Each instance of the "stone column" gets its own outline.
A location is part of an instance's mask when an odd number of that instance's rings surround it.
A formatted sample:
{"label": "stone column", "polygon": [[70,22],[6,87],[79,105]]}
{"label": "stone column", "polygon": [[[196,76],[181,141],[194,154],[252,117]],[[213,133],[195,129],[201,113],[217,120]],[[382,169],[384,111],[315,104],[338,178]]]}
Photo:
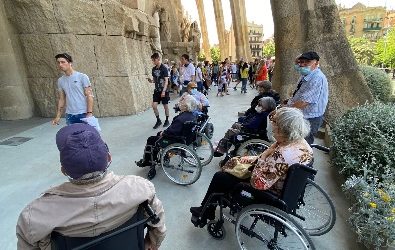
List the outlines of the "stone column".
{"label": "stone column", "polygon": [[225,28],[223,12],[222,5],[222,1],[220,0],[213,0],[213,4],[216,21],[217,32],[218,34],[219,46],[221,53],[221,60],[224,60],[228,55],[225,54],[226,49],[225,38]]}
{"label": "stone column", "polygon": [[234,29],[236,49],[236,56],[238,61],[242,57],[247,60],[251,60],[249,45],[248,34],[248,25],[246,16],[245,1],[243,0],[231,0],[230,3],[232,15],[233,29]]}
{"label": "stone column", "polygon": [[206,19],[204,9],[204,5],[203,0],[196,0],[196,5],[197,5],[200,23],[200,28],[202,35],[202,47],[207,60],[211,61],[211,57],[210,50],[208,34],[207,29]]}
{"label": "stone column", "polygon": [[33,105],[28,86],[26,73],[24,68],[20,49],[18,39],[12,32],[12,28],[7,19],[4,8],[3,1],[0,0],[0,81],[0,120],[13,120],[30,118],[33,114]]}
{"label": "stone column", "polygon": [[326,117],[330,122],[341,115],[349,109],[358,105],[372,100],[372,96],[368,87],[353,55],[341,24],[336,4],[334,0],[321,1],[307,0],[287,0],[281,1],[271,0],[271,4],[274,21],[274,31],[276,47],[276,65],[274,75],[274,89],[280,92],[282,99],[289,98],[292,90],[296,88],[297,75],[293,69],[294,60],[297,55],[305,51],[314,50],[320,55],[320,67],[328,79],[329,87],[329,102]]}

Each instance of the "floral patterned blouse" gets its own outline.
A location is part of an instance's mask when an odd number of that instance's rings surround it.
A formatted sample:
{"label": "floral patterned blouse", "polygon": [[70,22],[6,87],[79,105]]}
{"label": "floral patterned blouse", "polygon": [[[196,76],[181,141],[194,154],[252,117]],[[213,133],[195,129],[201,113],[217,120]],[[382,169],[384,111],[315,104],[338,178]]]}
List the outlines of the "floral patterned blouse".
{"label": "floral patterned blouse", "polygon": [[306,141],[303,139],[284,145],[280,144],[276,142],[272,145],[259,156],[249,156],[247,161],[251,163],[256,162],[255,166],[252,173],[251,181],[251,185],[258,190],[269,190],[280,196],[288,169],[292,165],[296,163],[307,164],[311,162],[313,158],[313,151]]}

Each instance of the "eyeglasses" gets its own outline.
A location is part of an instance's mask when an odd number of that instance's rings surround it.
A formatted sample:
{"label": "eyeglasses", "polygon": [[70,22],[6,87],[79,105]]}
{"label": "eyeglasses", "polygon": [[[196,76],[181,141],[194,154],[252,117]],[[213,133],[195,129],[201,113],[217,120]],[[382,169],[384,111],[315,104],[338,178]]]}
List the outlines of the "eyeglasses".
{"label": "eyeglasses", "polygon": [[276,124],[277,122],[274,117],[276,113],[274,112],[273,112],[269,114],[269,119],[272,123]]}

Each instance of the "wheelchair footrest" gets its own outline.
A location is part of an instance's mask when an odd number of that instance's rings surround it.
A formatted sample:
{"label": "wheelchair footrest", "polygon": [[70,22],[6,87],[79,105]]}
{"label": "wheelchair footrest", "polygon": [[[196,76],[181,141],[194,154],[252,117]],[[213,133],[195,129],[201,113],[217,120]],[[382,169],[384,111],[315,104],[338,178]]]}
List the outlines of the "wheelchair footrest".
{"label": "wheelchair footrest", "polygon": [[191,220],[191,221],[195,227],[199,227],[202,228],[207,224],[207,220],[206,222],[202,221],[203,220],[199,217],[192,215]]}

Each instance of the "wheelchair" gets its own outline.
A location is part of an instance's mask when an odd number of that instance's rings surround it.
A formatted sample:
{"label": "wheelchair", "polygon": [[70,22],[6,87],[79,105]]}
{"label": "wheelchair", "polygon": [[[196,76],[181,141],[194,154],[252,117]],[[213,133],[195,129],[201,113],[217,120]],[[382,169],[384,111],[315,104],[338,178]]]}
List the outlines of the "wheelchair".
{"label": "wheelchair", "polygon": [[[144,229],[148,226],[148,222],[155,224],[159,223],[159,218],[148,204],[148,200],[139,205],[139,207],[135,215],[126,222],[117,228],[95,237],[71,237],[65,236],[55,231],[51,233],[51,249],[56,250],[77,250],[94,249],[98,250],[119,249],[129,249],[144,250]],[[148,217],[144,215],[144,211],[148,216]]]}
{"label": "wheelchair", "polygon": [[[292,215],[293,211],[297,209],[300,199],[304,194],[305,186],[310,175],[317,171],[305,165],[295,164],[289,167],[281,195],[278,196],[269,191],[263,191],[257,190],[248,185],[238,184],[231,194],[216,193],[212,194],[204,205],[202,211],[198,216],[192,215],[191,221],[197,227],[204,227],[206,222],[202,219],[205,211],[211,206],[219,206],[219,218],[211,221],[207,223],[207,232],[214,238],[220,240],[225,238],[224,220],[228,221],[235,225],[235,230],[236,236],[240,249],[315,249],[314,245],[307,231],[295,221]],[[229,207],[229,215],[224,215],[224,209]]]}
{"label": "wheelchair", "polygon": [[231,140],[227,142],[227,147],[229,150],[225,154],[225,158],[219,162],[221,167],[231,158],[237,156],[257,156],[267,149],[272,144],[268,140],[266,134],[256,133],[249,131],[242,131]]}
{"label": "wheelchair", "polygon": [[[328,233],[333,227],[336,221],[336,211],[332,200],[328,194],[314,181],[314,175],[310,175],[308,178],[303,191],[303,194],[298,201],[297,208],[290,213],[295,221],[297,221],[310,236],[319,236]],[[258,155],[268,148],[272,144],[262,139],[253,139],[252,137],[246,137],[247,139],[245,142],[241,143],[236,151],[234,156],[248,156]],[[316,148],[327,153],[329,152],[329,149],[323,146],[312,143],[311,147]],[[228,155],[220,164],[225,164],[227,160],[233,156]],[[309,166],[312,167],[312,162]]]}
{"label": "wheelchair", "polygon": [[[211,118],[207,115],[209,106],[205,106],[200,114],[196,117],[196,125],[195,132],[196,130],[196,135],[195,139],[191,145],[190,145],[199,157],[202,166],[205,166],[209,164],[213,158],[214,154],[213,144],[210,139],[213,137],[214,127],[212,123],[210,123]],[[176,113],[180,110],[177,105],[175,105],[174,109]]]}
{"label": "wheelchair", "polygon": [[[147,145],[143,153],[148,153],[151,157],[151,161],[150,169],[148,172],[147,179],[152,180],[156,175],[156,168],[159,164],[168,178],[177,184],[182,185],[188,185],[192,184],[198,180],[201,174],[202,168],[201,159],[197,154],[194,148],[197,143],[199,134],[197,131],[197,123],[193,121],[189,121],[184,124],[182,134],[179,136],[174,136],[164,135],[156,141],[154,145]],[[156,158],[154,157],[156,153]]]}

